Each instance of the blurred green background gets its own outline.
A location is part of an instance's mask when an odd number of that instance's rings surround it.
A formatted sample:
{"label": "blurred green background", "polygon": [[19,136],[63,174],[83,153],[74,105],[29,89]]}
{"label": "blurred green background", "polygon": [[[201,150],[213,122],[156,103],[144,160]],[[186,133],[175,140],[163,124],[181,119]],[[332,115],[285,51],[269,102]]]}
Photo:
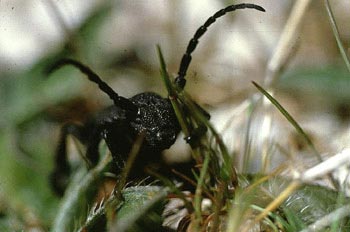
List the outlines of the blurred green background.
{"label": "blurred green background", "polygon": [[[74,57],[92,68],[122,96],[130,97],[139,92],[152,91],[167,95],[159,76],[159,67],[155,46],[161,44],[170,73],[176,73],[179,62],[189,40],[197,28],[216,10],[232,3],[232,1],[186,0],[177,1],[147,0],[128,1],[124,0],[106,1],[99,0],[49,1],[1,0],[0,5],[0,231],[13,229],[32,228],[44,231],[48,229],[56,213],[58,201],[49,188],[48,176],[53,167],[53,155],[60,127],[64,122],[84,120],[91,113],[111,103],[94,85],[90,83],[77,71],[68,67],[58,71],[49,77],[45,73],[45,69],[53,62],[64,57]],[[188,85],[186,89],[196,101],[211,111],[218,111],[222,108],[233,107],[256,91],[250,83],[253,80],[262,82],[268,60],[273,52],[294,1],[262,0],[253,2],[265,6],[266,14],[249,10],[237,12],[219,20],[200,41],[188,73]],[[323,116],[327,119],[317,124],[322,136],[333,138],[347,132],[350,113],[350,77],[339,54],[323,5],[318,1],[313,1],[304,20],[303,27],[294,50],[294,55],[278,83],[276,93],[300,121]],[[350,30],[346,22],[350,22],[350,5],[347,0],[334,1],[334,10],[343,42],[348,49],[350,40]],[[346,143],[332,145],[324,151],[346,147]],[[231,115],[223,115],[219,121],[212,120],[214,124],[221,124]]]}

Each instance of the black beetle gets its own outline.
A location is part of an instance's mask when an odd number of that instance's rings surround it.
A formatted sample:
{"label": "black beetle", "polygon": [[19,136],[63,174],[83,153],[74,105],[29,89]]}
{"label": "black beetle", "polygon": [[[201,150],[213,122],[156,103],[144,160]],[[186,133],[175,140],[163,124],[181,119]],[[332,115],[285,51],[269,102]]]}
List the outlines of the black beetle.
{"label": "black beetle", "polygon": [[[129,179],[133,179],[139,177],[145,177],[142,173],[143,167],[149,163],[159,161],[161,152],[165,149],[167,149],[174,143],[177,136],[180,131],[180,127],[170,101],[168,98],[164,98],[155,93],[148,92],[138,94],[129,99],[120,96],[97,75],[91,69],[77,61],[70,59],[65,59],[57,62],[51,67],[49,73],[65,65],[71,65],[79,69],[82,73],[86,74],[90,81],[95,82],[103,92],[107,94],[115,104],[103,110],[89,120],[81,125],[70,123],[62,127],[60,139],[56,152],[55,165],[55,169],[51,176],[51,183],[55,192],[62,195],[67,184],[67,181],[70,174],[70,167],[67,160],[66,147],[67,135],[72,135],[87,147],[86,157],[92,166],[96,165],[98,158],[98,145],[103,138],[112,154],[115,165],[120,169],[125,161],[136,138],[141,132],[145,133],[145,137],[132,172],[130,174]],[[208,27],[212,24],[220,17],[237,9],[251,8],[261,11],[265,11],[262,7],[252,4],[239,4],[231,5],[218,11],[205,22],[195,33],[188,45],[185,53],[182,58],[177,77],[175,79],[174,84],[179,91],[183,90],[186,84],[185,76],[191,60],[191,55],[198,43],[199,38],[207,31]]]}

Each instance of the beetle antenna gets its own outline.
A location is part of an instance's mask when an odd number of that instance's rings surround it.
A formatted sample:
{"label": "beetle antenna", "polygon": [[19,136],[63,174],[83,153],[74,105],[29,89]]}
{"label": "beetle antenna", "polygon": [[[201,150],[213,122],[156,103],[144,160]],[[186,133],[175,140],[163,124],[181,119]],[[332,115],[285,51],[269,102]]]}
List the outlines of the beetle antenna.
{"label": "beetle antenna", "polygon": [[132,112],[136,112],[137,110],[136,106],[129,100],[125,98],[120,96],[105,82],[95,73],[88,67],[78,61],[71,59],[66,58],[68,59],[64,59],[60,60],[52,65],[48,70],[49,74],[62,67],[66,65],[71,65],[77,68],[84,74],[88,77],[89,80],[97,84],[98,84],[99,88],[111,98],[116,106],[119,106],[124,109],[128,110]]}
{"label": "beetle antenna", "polygon": [[207,20],[202,26],[198,28],[193,37],[190,41],[188,45],[185,53],[182,58],[179,69],[178,74],[178,75],[175,80],[175,83],[178,88],[182,90],[185,86],[186,82],[185,76],[190,63],[192,58],[191,55],[192,53],[195,49],[198,43],[201,36],[207,31],[208,27],[212,24],[219,18],[229,12],[236,11],[234,10],[247,8],[254,9],[260,11],[265,12],[265,9],[263,7],[253,4],[239,4],[235,5],[231,5],[218,11],[213,15],[209,18]]}

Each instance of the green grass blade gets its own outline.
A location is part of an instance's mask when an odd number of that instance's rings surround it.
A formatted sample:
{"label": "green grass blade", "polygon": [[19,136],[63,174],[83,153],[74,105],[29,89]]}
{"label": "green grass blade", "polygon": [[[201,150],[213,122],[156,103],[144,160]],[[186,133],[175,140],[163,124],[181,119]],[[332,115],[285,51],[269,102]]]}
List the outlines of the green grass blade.
{"label": "green grass blade", "polygon": [[110,155],[106,155],[95,168],[91,169],[86,175],[86,171],[82,169],[80,172],[77,172],[74,179],[68,188],[66,192],[51,231],[60,232],[70,231],[74,224],[74,220],[81,212],[79,211],[82,204],[84,204],[87,193],[96,183],[103,175],[103,171],[110,162],[112,158]]}
{"label": "green grass blade", "polygon": [[161,67],[161,71],[160,69],[162,79],[167,90],[169,97],[170,100],[180,125],[185,136],[189,136],[189,129],[185,121],[184,113],[182,112],[181,108],[178,104],[177,99],[177,94],[170,80],[170,78],[167,71],[166,65],[161,49],[159,45],[157,45],[157,51]]}
{"label": "green grass blade", "polygon": [[338,46],[342,57],[344,61],[349,72],[350,72],[350,65],[349,58],[348,58],[344,47],[339,35],[339,31],[332,11],[328,0],[325,0],[324,2],[330,22],[332,30],[336,40]]}
{"label": "green grass blade", "polygon": [[202,199],[202,189],[204,185],[206,174],[207,176],[209,166],[210,158],[209,154],[207,154],[204,159],[202,169],[201,169],[199,178],[195,192],[194,201],[194,209],[195,217],[193,223],[193,227],[194,231],[199,231],[200,226],[202,222],[202,211],[201,207]]}
{"label": "green grass blade", "polygon": [[[321,156],[315,147],[311,140],[301,127],[296,121],[284,108],[280,103],[265,90],[259,85],[255,82],[254,81],[252,82],[259,91],[270,100],[273,105],[281,112],[292,125],[297,131],[299,133],[303,136],[311,150],[313,151],[314,155],[318,158],[319,162],[322,162],[323,160]],[[328,177],[331,182],[335,188],[339,188],[337,183],[331,175],[328,175]]]}
{"label": "green grass blade", "polygon": [[322,162],[322,158],[309,137],[304,131],[301,127],[296,121],[287,111],[277,100],[259,85],[255,82],[254,81],[252,82],[255,86],[264,96],[268,98],[273,105],[279,110],[292,125],[297,131],[298,133],[302,135],[305,140],[313,152],[317,157],[320,162]]}
{"label": "green grass blade", "polygon": [[159,59],[161,67],[161,73],[162,79],[166,87],[169,94],[170,96],[173,91],[173,90],[169,76],[167,70],[166,65],[163,54],[161,50],[160,45],[157,45],[157,52]]}

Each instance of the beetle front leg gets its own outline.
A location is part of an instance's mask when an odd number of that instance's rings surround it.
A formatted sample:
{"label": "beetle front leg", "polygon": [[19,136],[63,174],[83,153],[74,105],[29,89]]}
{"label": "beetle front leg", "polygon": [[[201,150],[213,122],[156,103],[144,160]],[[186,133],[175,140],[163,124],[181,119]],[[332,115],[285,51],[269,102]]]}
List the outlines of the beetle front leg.
{"label": "beetle front leg", "polygon": [[77,138],[80,142],[84,143],[87,141],[87,137],[86,128],[80,125],[72,123],[67,123],[62,127],[59,142],[56,150],[55,157],[55,167],[54,171],[50,174],[50,183],[55,193],[62,196],[67,185],[70,175],[71,170],[68,162],[66,146],[67,146],[67,136],[72,135]]}
{"label": "beetle front leg", "polygon": [[98,147],[99,149],[99,144],[102,138],[101,135],[101,131],[98,129],[94,129],[91,133],[87,141],[87,145],[86,156],[89,166],[89,168],[97,165],[99,158],[99,154]]}
{"label": "beetle front leg", "polygon": [[[192,148],[196,148],[199,144],[200,139],[206,134],[207,130],[207,129],[206,125],[202,124],[199,124],[196,128],[192,128],[189,135],[184,138],[184,139],[191,147]],[[202,116],[208,120],[210,119],[210,114],[198,104],[194,102],[194,104],[196,108]],[[185,112],[188,116],[189,115],[191,114],[190,110],[185,107]]]}

